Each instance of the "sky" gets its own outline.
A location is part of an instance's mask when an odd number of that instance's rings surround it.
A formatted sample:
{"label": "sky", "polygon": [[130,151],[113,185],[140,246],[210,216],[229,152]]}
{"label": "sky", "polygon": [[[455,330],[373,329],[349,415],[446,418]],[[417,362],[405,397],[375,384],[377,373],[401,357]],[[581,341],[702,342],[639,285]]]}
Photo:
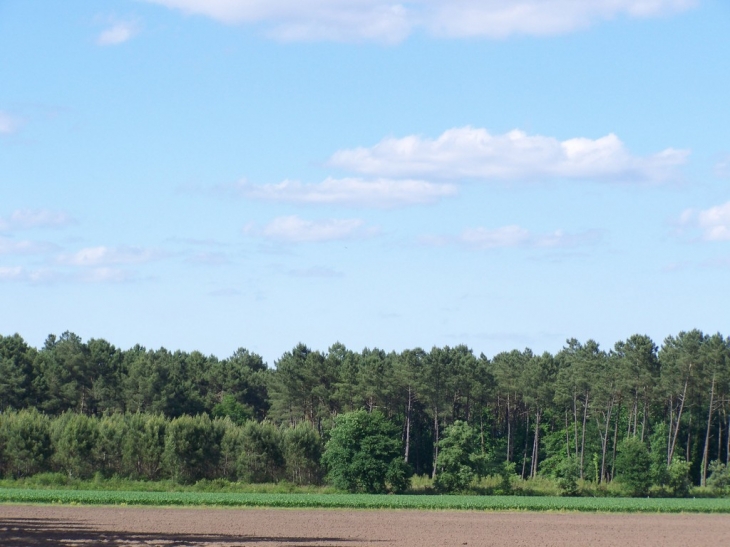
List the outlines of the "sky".
{"label": "sky", "polygon": [[649,334],[659,345],[666,336],[691,329],[730,334],[730,4],[724,0],[346,0],[0,0],[0,335],[19,334],[39,348],[48,334],[72,331],[84,338],[104,338],[118,346],[197,350],[224,358],[241,346],[261,355],[271,365],[299,342],[323,351],[337,341],[358,352],[365,347],[390,350],[463,344],[488,356],[514,349],[557,352],[568,338],[597,340],[605,349],[635,333]]}

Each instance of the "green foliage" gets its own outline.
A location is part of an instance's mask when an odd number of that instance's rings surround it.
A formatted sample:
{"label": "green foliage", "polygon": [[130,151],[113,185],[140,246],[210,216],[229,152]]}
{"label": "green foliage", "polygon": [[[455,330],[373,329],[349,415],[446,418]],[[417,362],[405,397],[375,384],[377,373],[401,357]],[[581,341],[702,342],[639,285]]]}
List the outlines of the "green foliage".
{"label": "green foliage", "polygon": [[214,473],[219,459],[222,430],[215,428],[207,415],[192,416],[182,416],[171,421],[167,424],[165,436],[165,447],[163,457],[163,468],[167,476],[175,481],[183,483],[192,483],[204,478],[214,478]]}
{"label": "green foliage", "polygon": [[228,418],[237,425],[241,425],[248,420],[253,418],[253,414],[250,408],[245,406],[237,401],[235,397],[231,394],[227,394],[222,398],[221,402],[213,407],[212,416],[219,418]]}
{"label": "green foliage", "polygon": [[17,412],[5,413],[0,418],[0,436],[7,475],[14,477],[27,477],[48,469],[49,460],[52,453],[50,430],[50,420],[44,415],[33,409]]}
{"label": "green foliage", "polygon": [[727,491],[730,486],[730,468],[718,460],[713,460],[709,465],[710,475],[707,480],[707,485],[711,487],[715,491],[719,493],[723,493]]}
{"label": "green foliage", "polygon": [[437,474],[434,482],[434,486],[438,492],[462,492],[468,489],[473,481],[486,475],[487,467],[489,460],[487,455],[482,452],[479,433],[467,423],[458,420],[445,429],[443,438],[439,442],[439,452],[437,462]]}
{"label": "green foliage", "polygon": [[86,415],[69,412],[65,412],[58,420],[54,421],[51,429],[53,449],[53,458],[55,465],[70,477],[87,478],[93,476],[96,470],[96,462],[94,458],[94,453],[98,438],[98,422]]}
{"label": "green foliage", "polygon": [[668,467],[668,485],[675,497],[688,497],[690,493],[691,484],[690,476],[691,462],[686,461],[678,455],[674,459]]}
{"label": "green foliage", "polygon": [[337,417],[324,451],[323,460],[328,469],[328,478],[338,488],[352,492],[381,493],[386,491],[388,481],[392,490],[403,488],[410,476],[409,468],[392,463],[402,457],[397,429],[378,411],[370,413],[362,410],[344,414]]}
{"label": "green foliage", "polygon": [[577,496],[579,493],[578,481],[580,477],[580,467],[578,459],[573,456],[562,460],[555,468],[555,474],[562,496],[569,496],[567,497]]}
{"label": "green foliage", "polygon": [[262,422],[248,421],[243,426],[241,435],[240,452],[237,464],[238,477],[247,482],[257,483],[270,482],[278,482],[283,476],[285,466],[281,431],[273,423],[266,421]]}
{"label": "green foliage", "polygon": [[322,441],[317,431],[309,424],[304,422],[292,427],[286,427],[282,429],[287,479],[295,484],[318,484],[322,478],[321,460],[322,456]]}
{"label": "green foliage", "polygon": [[616,462],[617,477],[626,488],[629,494],[635,497],[647,495],[651,482],[650,467],[651,469],[651,461],[649,452],[645,444],[639,439],[635,437],[628,437],[622,441],[620,445]]}

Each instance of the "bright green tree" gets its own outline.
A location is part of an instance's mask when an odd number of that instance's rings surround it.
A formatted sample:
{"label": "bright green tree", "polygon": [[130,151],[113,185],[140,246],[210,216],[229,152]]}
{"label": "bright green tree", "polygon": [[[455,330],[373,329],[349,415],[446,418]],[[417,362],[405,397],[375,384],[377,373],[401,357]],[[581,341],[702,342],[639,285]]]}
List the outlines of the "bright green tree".
{"label": "bright green tree", "polygon": [[407,487],[411,469],[403,460],[399,438],[400,431],[378,411],[368,412],[360,410],[338,416],[325,448],[323,460],[329,471],[328,478],[336,487],[353,492],[382,493],[388,490],[401,491]]}

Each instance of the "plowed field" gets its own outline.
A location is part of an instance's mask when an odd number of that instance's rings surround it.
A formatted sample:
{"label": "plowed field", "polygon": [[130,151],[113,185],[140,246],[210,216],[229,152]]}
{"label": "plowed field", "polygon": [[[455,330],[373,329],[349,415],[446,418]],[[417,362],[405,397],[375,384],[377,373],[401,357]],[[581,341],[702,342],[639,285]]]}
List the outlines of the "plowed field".
{"label": "plowed field", "polygon": [[345,547],[378,546],[570,546],[663,546],[726,546],[730,533],[730,515],[674,514],[519,513],[495,512],[341,510],[137,508],[121,507],[20,506],[2,505],[0,510],[0,544],[4,547],[23,547],[39,545],[95,546],[175,546],[227,547],[238,546],[272,547],[341,546]]}

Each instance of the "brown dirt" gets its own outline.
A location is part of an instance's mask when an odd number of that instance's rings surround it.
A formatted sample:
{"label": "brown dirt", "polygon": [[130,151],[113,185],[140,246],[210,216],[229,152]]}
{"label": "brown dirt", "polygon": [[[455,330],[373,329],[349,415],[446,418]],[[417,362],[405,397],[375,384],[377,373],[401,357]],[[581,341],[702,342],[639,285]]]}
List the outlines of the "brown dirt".
{"label": "brown dirt", "polygon": [[725,546],[730,536],[730,515],[669,515],[557,513],[531,513],[428,511],[240,509],[221,509],[22,506],[0,505],[0,544],[4,547],[26,547],[34,545],[97,546],[173,546],[229,547],[238,546],[269,547],[279,546],[296,547],[319,546],[323,547],[462,546],[654,546]]}

